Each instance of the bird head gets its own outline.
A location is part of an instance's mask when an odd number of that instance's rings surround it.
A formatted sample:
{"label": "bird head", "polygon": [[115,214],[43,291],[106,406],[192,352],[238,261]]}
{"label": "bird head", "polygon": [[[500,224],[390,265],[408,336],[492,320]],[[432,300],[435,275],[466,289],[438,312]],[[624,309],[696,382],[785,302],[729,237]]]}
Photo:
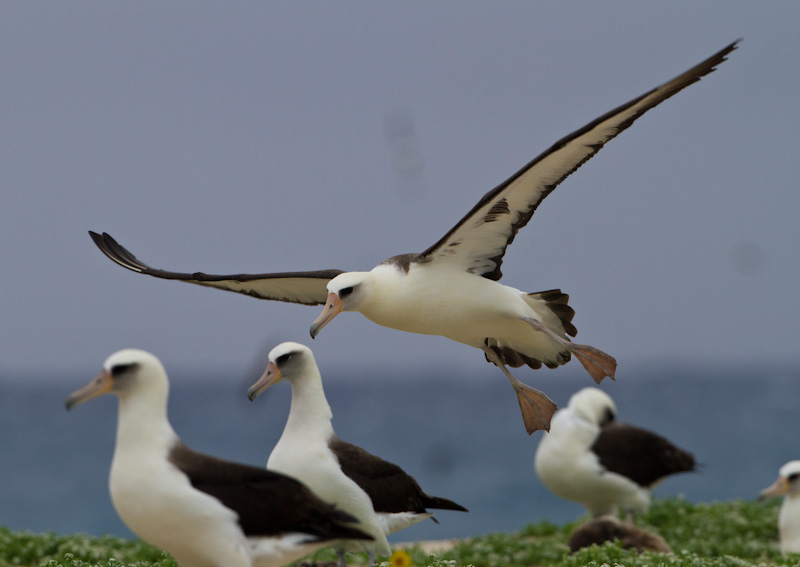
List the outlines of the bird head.
{"label": "bird head", "polygon": [[598,388],[592,387],[586,387],[574,394],[570,399],[568,406],[575,413],[594,425],[601,427],[609,423],[615,419],[617,414],[617,409],[615,403],[608,394]]}
{"label": "bird head", "polygon": [[800,460],[794,460],[787,463],[780,468],[778,479],[771,485],[760,492],[759,496],[759,500],[764,500],[768,498],[784,495],[796,495],[800,494]]}
{"label": "bird head", "polygon": [[103,369],[89,384],[69,395],[66,401],[66,408],[69,410],[85,402],[106,394],[114,394],[123,397],[135,392],[151,392],[158,396],[165,395],[168,388],[166,373],[162,364],[155,356],[145,351],[134,349],[125,349],[114,353],[104,361]]}
{"label": "bird head", "polygon": [[368,284],[368,273],[362,272],[347,272],[337,276],[328,282],[327,289],[329,293],[323,311],[312,324],[310,330],[312,339],[337,315],[342,311],[357,311],[366,297]]}
{"label": "bird head", "polygon": [[266,369],[260,379],[249,388],[248,397],[251,401],[267,389],[283,380],[292,381],[308,374],[312,370],[318,371],[311,349],[301,344],[293,342],[284,342],[271,350],[269,354],[269,361]]}

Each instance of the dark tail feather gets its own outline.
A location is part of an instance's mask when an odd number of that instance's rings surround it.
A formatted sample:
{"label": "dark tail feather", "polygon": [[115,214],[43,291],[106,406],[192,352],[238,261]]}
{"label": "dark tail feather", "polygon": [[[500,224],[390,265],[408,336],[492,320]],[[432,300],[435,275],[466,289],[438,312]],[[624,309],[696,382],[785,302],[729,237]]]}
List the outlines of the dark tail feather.
{"label": "dark tail feather", "polygon": [[546,306],[559,318],[566,334],[573,337],[577,336],[577,329],[571,322],[575,313],[573,308],[568,305],[569,295],[561,292],[560,288],[546,291],[530,293],[527,295],[536,297],[545,302]]}
{"label": "dark tail feather", "polygon": [[356,528],[342,525],[337,525],[328,536],[320,539],[326,540],[329,539],[345,539],[368,540],[373,540],[374,538],[370,535]]}
{"label": "dark tail feather", "polygon": [[459,511],[468,512],[468,510],[462,506],[448,499],[437,497],[433,497],[426,495],[426,498],[423,503],[426,509],[428,508]]}
{"label": "dark tail feather", "polygon": [[338,539],[375,540],[372,536],[351,525],[359,520],[344,511],[336,509],[332,505],[329,511],[322,517],[317,518],[318,522],[308,531],[314,534],[306,542],[321,541],[328,541]]}

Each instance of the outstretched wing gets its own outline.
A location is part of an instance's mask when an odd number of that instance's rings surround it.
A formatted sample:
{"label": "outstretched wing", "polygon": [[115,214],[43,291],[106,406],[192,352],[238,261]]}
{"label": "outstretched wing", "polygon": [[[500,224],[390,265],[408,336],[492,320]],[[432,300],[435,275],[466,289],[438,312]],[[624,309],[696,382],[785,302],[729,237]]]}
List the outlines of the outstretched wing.
{"label": "outstretched wing", "polygon": [[164,279],[177,280],[249,295],[257,298],[310,305],[324,304],[327,297],[327,282],[343,272],[339,270],[330,270],[257,274],[211,275],[200,272],[192,273],[179,273],[152,268],[139,260],[107,233],[100,234],[90,231],[89,233],[95,243],[106,256],[123,267],[132,271]]}
{"label": "outstretched wing", "polygon": [[497,281],[502,277],[501,267],[503,255],[519,230],[527,224],[541,201],[566,178],[597,153],[602,147],[646,112],[714,70],[737,46],[738,40],[677,77],[609,112],[560,140],[500,185],[486,194],[465,217],[440,240],[417,257],[415,262],[450,262],[465,270]]}

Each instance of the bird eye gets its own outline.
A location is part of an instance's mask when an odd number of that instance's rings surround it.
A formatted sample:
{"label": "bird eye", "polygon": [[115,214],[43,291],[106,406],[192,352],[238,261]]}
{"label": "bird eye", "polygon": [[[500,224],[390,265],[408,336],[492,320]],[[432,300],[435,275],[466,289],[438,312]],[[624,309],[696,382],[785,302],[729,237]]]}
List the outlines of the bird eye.
{"label": "bird eye", "polygon": [[111,369],[110,373],[112,377],[117,377],[130,371],[137,367],[137,363],[128,363],[126,364],[120,364],[114,365]]}
{"label": "bird eye", "polygon": [[354,291],[354,287],[353,286],[349,286],[349,287],[342,288],[339,292],[339,298],[342,299],[349,295]]}
{"label": "bird eye", "polygon": [[795,481],[799,478],[800,478],[800,473],[792,473],[794,474],[790,474],[787,478],[787,481],[791,483]]}
{"label": "bird eye", "polygon": [[293,353],[287,353],[280,356],[276,359],[276,364],[281,365],[285,363],[291,359]]}
{"label": "bird eye", "polygon": [[611,408],[605,408],[604,414],[601,418],[600,425],[603,426],[609,424],[615,420],[615,414]]}

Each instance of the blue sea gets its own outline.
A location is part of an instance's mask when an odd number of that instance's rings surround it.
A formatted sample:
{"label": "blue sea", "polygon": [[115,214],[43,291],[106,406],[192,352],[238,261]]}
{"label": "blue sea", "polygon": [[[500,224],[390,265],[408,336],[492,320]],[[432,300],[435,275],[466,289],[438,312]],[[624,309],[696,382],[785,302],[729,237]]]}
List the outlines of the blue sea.
{"label": "blue sea", "polygon": [[[439,525],[429,520],[392,536],[394,541],[460,537],[519,529],[529,523],[545,520],[561,524],[585,514],[581,506],[556,498],[541,485],[532,468],[533,453],[543,433],[525,434],[514,393],[500,372],[488,365],[477,365],[473,375],[448,375],[445,370],[422,377],[418,369],[395,369],[369,372],[353,380],[326,371],[325,389],[334,413],[334,426],[339,436],[405,468],[429,494],[450,498],[470,509],[470,513],[438,512]],[[797,433],[800,403],[800,376],[795,365],[681,367],[661,362],[619,372],[617,382],[605,381],[601,386],[616,400],[620,419],[658,432],[696,455],[701,471],[668,478],[656,491],[656,496],[682,496],[696,503],[739,498],[751,499],[775,479],[779,465],[800,457],[800,438]],[[116,429],[116,400],[108,395],[67,412],[62,405],[67,394],[89,382],[94,371],[45,382],[38,376],[0,376],[0,525],[36,532],[111,534],[133,537],[116,515],[108,496],[107,480]],[[228,376],[223,372],[171,371],[170,419],[182,439],[193,449],[262,467],[284,426],[291,394],[289,384],[276,386],[252,403],[244,393],[257,376]],[[553,371],[517,369],[516,374],[528,383],[544,390],[562,407],[573,392],[592,383],[579,367]]]}

